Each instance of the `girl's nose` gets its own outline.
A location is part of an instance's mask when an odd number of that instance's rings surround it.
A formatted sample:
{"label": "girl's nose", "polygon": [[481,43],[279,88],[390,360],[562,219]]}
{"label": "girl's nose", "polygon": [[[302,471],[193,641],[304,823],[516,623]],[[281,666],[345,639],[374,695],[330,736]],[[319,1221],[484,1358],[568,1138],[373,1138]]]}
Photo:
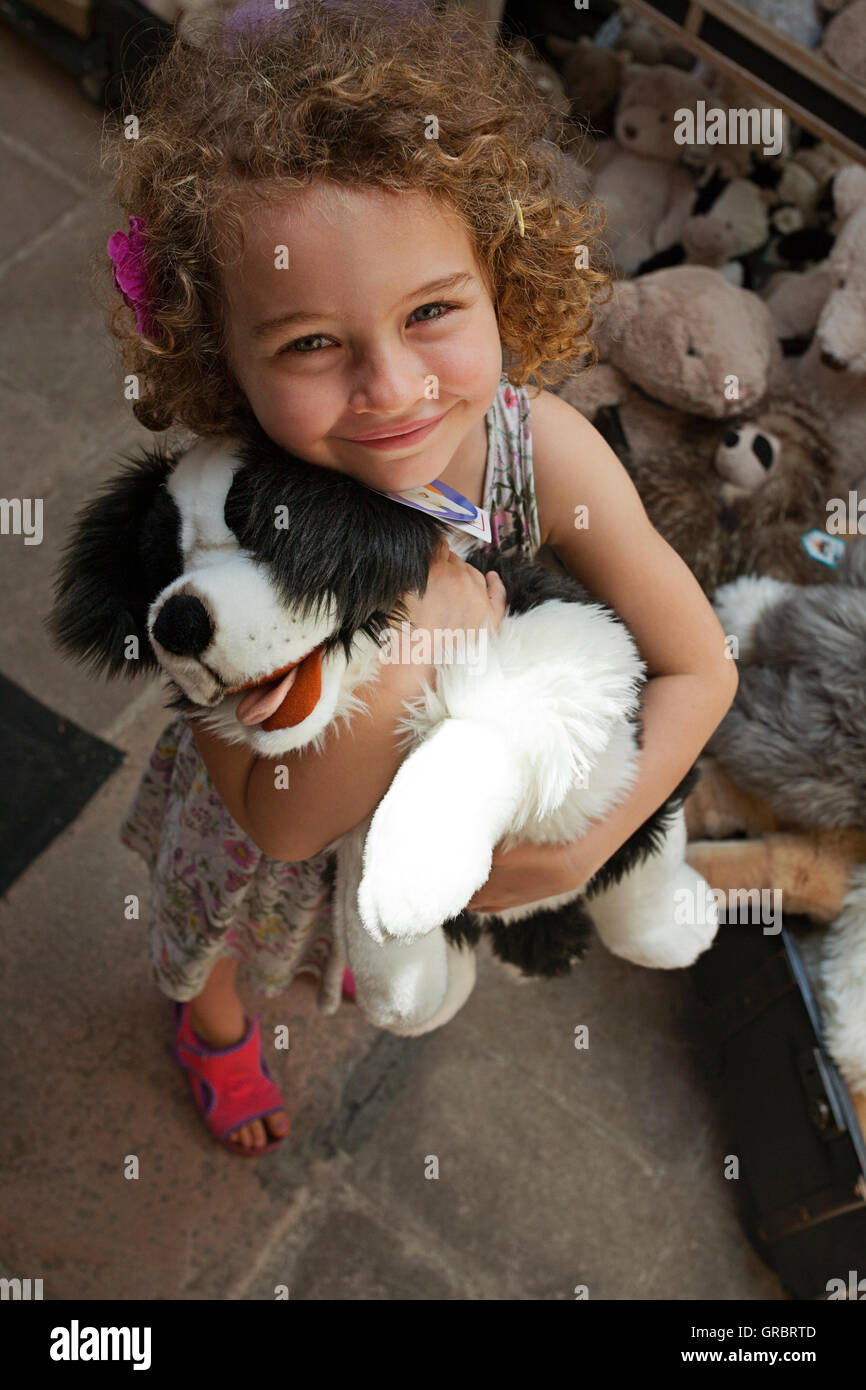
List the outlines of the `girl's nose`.
{"label": "girl's nose", "polygon": [[379,415],[398,414],[417,401],[423,395],[427,378],[415,353],[404,353],[397,350],[360,363],[354,376],[350,393],[349,403],[351,410],[373,412]]}

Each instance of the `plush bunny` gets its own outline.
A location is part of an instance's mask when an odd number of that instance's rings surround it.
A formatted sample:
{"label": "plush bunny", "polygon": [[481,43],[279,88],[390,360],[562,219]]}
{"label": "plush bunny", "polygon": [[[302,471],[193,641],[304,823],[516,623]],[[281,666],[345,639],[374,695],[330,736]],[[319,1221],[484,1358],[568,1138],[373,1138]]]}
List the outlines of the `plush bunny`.
{"label": "plush bunny", "polygon": [[[498,957],[530,974],[561,975],[583,951],[592,924],[612,951],[640,964],[669,968],[689,965],[713,938],[716,920],[677,925],[675,894],[701,896],[705,885],[685,864],[683,799],[694,779],[691,773],[590,881],[573,891],[495,915],[463,911],[488,876],[495,844],[570,842],[626,795],[637,774],[644,665],[623,622],[569,577],[487,547],[466,556],[480,569],[497,568],[506,586],[509,607],[498,631],[473,659],[439,660],[437,685],[406,706],[404,746],[411,750],[374,815],[331,847],[337,857],[335,912],[364,1013],[383,1028],[414,1035],[447,1020],[465,1000],[474,978],[473,946],[485,929]],[[174,683],[177,704],[228,741],[247,743],[266,758],[322,743],[332,722],[363,717],[365,708],[356,691],[376,678],[407,594],[422,590],[444,523],[374,492],[348,476],[292,458],[261,433],[243,440],[200,441],[179,458],[155,450],[133,461],[81,515],[60,573],[51,631],[66,650],[113,674],[161,667]]]}

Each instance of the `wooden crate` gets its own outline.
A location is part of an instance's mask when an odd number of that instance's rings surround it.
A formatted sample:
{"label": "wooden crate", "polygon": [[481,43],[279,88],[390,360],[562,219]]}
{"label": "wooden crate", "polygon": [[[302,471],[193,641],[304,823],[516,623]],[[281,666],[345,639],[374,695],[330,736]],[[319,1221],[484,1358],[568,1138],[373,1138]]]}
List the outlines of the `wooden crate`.
{"label": "wooden crate", "polygon": [[866,90],[833,67],[821,54],[808,49],[782,31],[758,18],[733,0],[628,0],[628,7],[677,39],[682,45],[718,69],[728,73],[786,111],[800,125],[856,160],[866,160]]}

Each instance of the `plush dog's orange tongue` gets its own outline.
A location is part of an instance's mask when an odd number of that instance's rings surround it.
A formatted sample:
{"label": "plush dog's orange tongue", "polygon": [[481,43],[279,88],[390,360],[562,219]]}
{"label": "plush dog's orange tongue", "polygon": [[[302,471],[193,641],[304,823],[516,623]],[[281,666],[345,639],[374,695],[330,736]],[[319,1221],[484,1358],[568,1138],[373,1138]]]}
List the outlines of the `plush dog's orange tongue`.
{"label": "plush dog's orange tongue", "polygon": [[274,673],[264,682],[257,682],[251,687],[244,686],[239,689],[249,689],[250,693],[242,699],[236,710],[238,720],[247,725],[259,725],[267,731],[295,726],[309,716],[321,697],[322,645],[312,650],[306,658]]}

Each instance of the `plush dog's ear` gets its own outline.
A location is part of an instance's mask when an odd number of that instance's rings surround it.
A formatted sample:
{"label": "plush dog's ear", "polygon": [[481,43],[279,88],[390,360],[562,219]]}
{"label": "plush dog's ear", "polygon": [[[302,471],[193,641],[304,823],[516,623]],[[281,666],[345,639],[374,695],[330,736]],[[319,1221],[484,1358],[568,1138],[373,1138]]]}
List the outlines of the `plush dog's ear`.
{"label": "plush dog's ear", "polygon": [[158,665],[148,638],[147,616],[150,603],[183,569],[179,512],[164,484],[179,456],[158,448],[136,457],[125,455],[126,466],[78,514],[56,575],[54,605],[46,624],[56,645],[100,674],[133,676]]}
{"label": "plush dog's ear", "polygon": [[[327,641],[334,646],[341,642],[348,658],[355,633],[362,631],[375,639],[393,617],[406,618],[405,598],[409,593],[425,591],[432,556],[447,527],[438,519],[384,497],[346,474],[298,459],[273,442],[260,427],[246,427],[240,437],[237,468],[224,507],[224,519],[241,546],[267,567],[276,590],[283,602],[304,613],[313,614],[330,596],[336,603],[338,628]],[[287,511],[292,531],[276,527],[274,518]]]}

